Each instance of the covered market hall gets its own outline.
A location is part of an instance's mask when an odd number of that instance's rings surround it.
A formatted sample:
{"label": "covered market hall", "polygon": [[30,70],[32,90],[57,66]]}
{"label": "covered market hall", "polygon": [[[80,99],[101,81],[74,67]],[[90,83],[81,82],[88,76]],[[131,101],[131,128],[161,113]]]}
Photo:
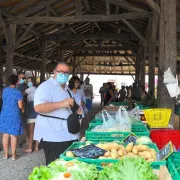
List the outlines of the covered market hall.
{"label": "covered market hall", "polygon": [[[159,180],[180,180],[180,143],[180,101],[180,88],[178,84],[180,80],[180,28],[180,0],[0,0],[0,97],[1,101],[0,126],[0,159],[0,180],[7,180],[51,180],[62,180],[66,179],[79,180],[85,180],[77,177],[68,169],[56,176],[51,173],[51,167],[47,167],[47,154],[44,149],[45,145],[39,141],[39,148],[24,149],[35,133],[39,121],[46,117],[47,123],[47,134],[55,133],[57,127],[53,127],[53,132],[48,131],[51,126],[51,121],[55,121],[58,109],[63,112],[63,108],[68,108],[72,106],[71,101],[67,107],[60,105],[53,109],[58,99],[64,100],[61,95],[53,101],[53,87],[40,93],[40,89],[47,87],[48,82],[57,80],[57,76],[69,74],[69,78],[82,83],[83,88],[90,83],[86,81],[93,76],[99,84],[107,83],[109,87],[100,92],[103,105],[91,98],[92,108],[86,107],[90,100],[86,97],[85,90],[81,88],[85,100],[79,103],[74,95],[73,99],[81,110],[82,121],[81,125],[79,142],[87,144],[82,147],[91,146],[93,141],[115,143],[125,143],[126,135],[129,143],[134,143],[134,147],[127,153],[132,153],[136,143],[143,137],[150,143],[155,144],[157,151],[156,157],[146,158],[146,160],[153,159],[153,163],[163,160],[156,170],[151,179],[156,180],[156,175]],[[24,80],[29,88],[28,82],[39,84],[32,96],[39,100],[33,99],[33,112],[38,114],[35,122],[27,123],[27,132],[15,135],[7,132],[1,126],[2,122],[9,118],[9,114],[3,119],[3,111],[14,114],[9,110],[4,109],[9,107],[5,102],[10,102],[12,98],[6,99],[5,92],[12,92],[7,88],[15,88],[21,84],[19,80]],[[131,77],[136,87],[132,87],[131,94],[139,88],[145,86],[147,77],[148,83],[146,90],[146,96],[151,96],[156,102],[154,107],[149,104],[145,107],[143,100],[136,102],[133,95],[128,97],[118,99],[105,102],[105,98],[111,95],[111,89],[106,75]],[[20,156],[14,161],[5,156],[5,146],[11,149],[10,142],[5,143],[7,137],[13,142],[12,134],[16,139],[17,146],[22,145],[14,151]],[[107,127],[108,118],[102,115],[105,109],[108,115],[119,123],[116,127],[122,126],[114,131],[127,133],[124,138],[108,133],[115,127]],[[26,116],[27,112],[28,90],[21,92],[23,108],[20,108],[20,100],[15,104],[22,110],[21,115],[25,114],[22,119]],[[131,131],[121,129],[123,125],[118,112],[126,112],[131,125]],[[109,165],[109,170],[105,177],[97,170],[90,180],[112,179],[107,174],[112,172]],[[138,127],[146,129],[148,133],[140,135],[132,130],[138,123]],[[117,156],[107,155],[106,159],[120,159],[120,148],[115,149]],[[165,143],[160,145],[153,138],[156,132],[162,140],[166,138]],[[45,178],[40,168],[33,171],[36,166],[40,167],[42,165],[50,175]],[[60,151],[59,156],[65,156],[64,160],[71,160],[77,156],[70,151],[69,159]],[[100,117],[101,121],[98,125],[102,129],[106,123],[106,130],[97,130],[94,123]],[[140,117],[137,122],[131,121],[132,109],[138,107],[132,118]],[[111,154],[111,150],[93,144],[93,146]],[[95,159],[102,157],[100,165],[116,162],[114,161],[104,162],[102,154]],[[56,69],[61,66],[70,69],[66,72]],[[52,103],[52,110],[45,110],[48,103]],[[33,77],[19,77],[29,72]],[[44,100],[48,96],[45,91],[50,92],[51,100]],[[66,89],[66,81],[61,88],[63,94]],[[11,84],[14,78],[19,78],[17,84]],[[66,142],[67,136],[64,140],[50,140],[54,142]],[[90,166],[95,162],[81,160]],[[175,155],[178,160],[178,164],[172,163]],[[68,131],[68,138],[76,136]],[[129,137],[134,135],[137,141],[132,141]],[[166,120],[168,122],[164,125],[160,124]],[[42,125],[39,130],[43,129],[46,125]],[[102,172],[107,169],[101,166]],[[43,101],[43,109],[39,107]],[[153,126],[150,121],[156,121]],[[39,177],[35,179],[37,171]],[[121,96],[120,90],[117,97]],[[156,76],[158,82],[156,87]],[[138,156],[138,151],[134,154]]]}

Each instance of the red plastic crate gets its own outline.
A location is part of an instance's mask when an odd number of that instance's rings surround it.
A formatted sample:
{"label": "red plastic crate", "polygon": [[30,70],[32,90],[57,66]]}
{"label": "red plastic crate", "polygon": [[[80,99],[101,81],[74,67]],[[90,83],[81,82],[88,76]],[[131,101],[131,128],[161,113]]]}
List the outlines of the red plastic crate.
{"label": "red plastic crate", "polygon": [[151,130],[150,133],[150,137],[154,143],[156,143],[159,149],[163,148],[169,141],[173,141],[172,142],[175,146],[178,151],[180,148],[180,131],[178,130]]}

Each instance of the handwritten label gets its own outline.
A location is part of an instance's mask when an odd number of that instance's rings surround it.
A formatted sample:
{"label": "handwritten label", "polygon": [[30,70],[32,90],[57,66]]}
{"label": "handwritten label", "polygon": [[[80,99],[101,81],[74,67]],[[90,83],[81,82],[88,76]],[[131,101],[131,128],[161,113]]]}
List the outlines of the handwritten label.
{"label": "handwritten label", "polygon": [[123,142],[127,144],[132,142],[135,143],[137,142],[135,141],[139,138],[134,134],[132,133],[126,137],[123,141]]}
{"label": "handwritten label", "polygon": [[158,161],[162,161],[166,159],[166,158],[170,156],[173,151],[173,146],[171,141],[165,145],[157,154],[157,159]]}
{"label": "handwritten label", "polygon": [[105,154],[105,152],[108,152],[104,150],[100,148],[99,148],[92,144],[93,145],[89,145],[85,147],[78,149],[74,149],[70,150],[75,154],[76,157],[85,158],[96,158]]}

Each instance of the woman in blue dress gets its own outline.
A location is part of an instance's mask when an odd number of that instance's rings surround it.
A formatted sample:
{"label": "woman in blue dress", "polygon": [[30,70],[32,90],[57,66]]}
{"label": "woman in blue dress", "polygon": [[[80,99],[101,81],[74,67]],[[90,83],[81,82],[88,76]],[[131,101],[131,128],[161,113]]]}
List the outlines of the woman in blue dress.
{"label": "woman in blue dress", "polygon": [[17,88],[16,90],[16,86],[18,82],[18,76],[14,75],[11,75],[8,79],[10,86],[4,89],[2,95],[2,99],[3,103],[1,112],[0,117],[0,132],[3,133],[2,142],[4,151],[4,155],[3,157],[4,159],[8,159],[9,153],[8,154],[9,144],[9,136],[11,139],[11,146],[12,156],[12,160],[16,160],[17,137],[17,136],[24,133],[23,132],[21,117],[21,112],[23,109],[23,97],[21,91],[20,92]]}

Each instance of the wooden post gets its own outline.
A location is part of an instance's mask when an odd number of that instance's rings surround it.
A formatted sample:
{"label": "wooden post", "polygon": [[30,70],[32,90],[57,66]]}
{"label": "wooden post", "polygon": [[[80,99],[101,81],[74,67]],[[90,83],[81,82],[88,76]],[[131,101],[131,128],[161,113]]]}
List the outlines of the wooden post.
{"label": "wooden post", "polygon": [[13,56],[15,43],[16,33],[16,25],[14,24],[9,24],[7,31],[8,31],[8,36],[6,42],[7,40],[6,51],[6,66],[5,83],[6,85],[10,84],[8,82],[8,78],[13,72]]}
{"label": "wooden post", "polygon": [[76,74],[76,57],[72,57],[73,69],[73,76],[77,75]]}
{"label": "wooden post", "polygon": [[150,34],[149,38],[150,36],[149,42],[150,40],[149,49],[149,90],[154,97],[155,85],[155,66],[156,50],[156,43],[157,31],[157,27],[158,19],[156,14],[154,12],[152,19],[152,21]]}
{"label": "wooden post", "polygon": [[160,36],[159,53],[159,59],[158,80],[158,107],[164,108],[170,108],[174,111],[175,102],[175,98],[171,98],[164,83],[163,82],[163,75],[166,70],[170,67],[175,77],[176,73],[176,64],[177,52],[176,37],[177,39],[176,32],[176,0],[170,0],[172,1],[166,0],[160,0],[160,6],[161,10],[160,15],[159,36]]}
{"label": "wooden post", "polygon": [[135,65],[136,66],[135,73],[136,73],[135,76],[135,82],[139,84],[140,76],[140,71],[139,73],[140,69],[140,56],[139,51],[136,56],[136,60]]}
{"label": "wooden post", "polygon": [[84,81],[84,74],[80,74],[80,81]]}
{"label": "wooden post", "polygon": [[140,76],[141,81],[141,85],[144,86],[145,86],[145,74],[146,76],[145,71],[145,67],[146,55],[146,51],[147,47],[143,46],[141,57],[141,71],[140,69],[141,73],[141,78]]}
{"label": "wooden post", "polygon": [[43,41],[42,48],[43,52],[41,64],[40,73],[41,73],[40,76],[40,83],[42,83],[45,79],[46,64],[46,55],[47,45],[47,41],[45,41],[44,43]]}

